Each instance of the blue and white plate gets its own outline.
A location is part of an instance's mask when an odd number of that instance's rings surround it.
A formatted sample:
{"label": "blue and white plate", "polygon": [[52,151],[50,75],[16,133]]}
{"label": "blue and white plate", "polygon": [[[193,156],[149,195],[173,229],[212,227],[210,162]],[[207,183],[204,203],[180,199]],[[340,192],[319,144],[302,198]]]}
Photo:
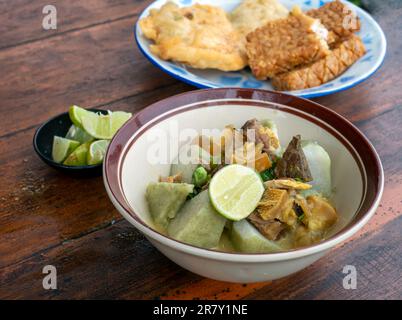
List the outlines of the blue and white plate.
{"label": "blue and white plate", "polygon": [[[354,64],[345,72],[334,80],[317,87],[307,89],[287,92],[294,95],[307,98],[322,96],[348,89],[369,78],[381,65],[384,59],[386,51],[386,38],[381,28],[373,18],[366,12],[360,8],[350,3],[347,4],[354,9],[361,21],[361,29],[359,33],[368,52]],[[269,81],[261,81],[254,78],[251,72],[248,68],[235,72],[225,72],[211,69],[205,70],[196,69],[177,63],[162,60],[151,53],[149,49],[150,41],[145,38],[137,23],[135,30],[135,38],[140,49],[145,56],[155,65],[172,76],[182,81],[200,88],[237,87],[273,90],[273,87]],[[177,5],[188,6],[195,3],[208,4],[222,7],[226,11],[230,11],[242,2],[240,0],[176,0]],[[280,0],[281,3],[290,9],[294,5],[298,5],[304,10],[314,9],[332,0]],[[167,0],[157,0],[145,9],[140,16],[139,19],[146,17],[151,9],[161,7]]]}

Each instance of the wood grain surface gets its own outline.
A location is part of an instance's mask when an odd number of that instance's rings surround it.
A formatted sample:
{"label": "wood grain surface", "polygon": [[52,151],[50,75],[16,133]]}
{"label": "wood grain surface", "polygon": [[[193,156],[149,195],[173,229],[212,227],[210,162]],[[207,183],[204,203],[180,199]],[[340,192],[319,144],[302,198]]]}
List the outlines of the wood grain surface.
{"label": "wood grain surface", "polygon": [[[55,1],[58,12],[58,30],[42,30],[42,9],[47,0],[0,0],[0,171],[0,299],[262,299],[402,299],[402,89],[401,30],[402,3],[396,0],[365,1],[367,8],[384,29],[388,42],[387,58],[381,69],[367,81],[349,90],[315,100],[347,117],[364,132],[376,148],[382,160],[385,172],[385,191],[379,209],[363,230],[308,268],[288,277],[272,282],[243,285],[213,281],[193,274],[175,265],[153,248],[146,239],[119,215],[108,199],[101,178],[74,179],[49,168],[33,153],[32,140],[35,129],[48,118],[63,112],[73,103],[87,107],[137,112],[151,103],[174,94],[195,89],[173,79],[153,66],[141,54],[134,43],[132,29],[139,14],[150,1],[121,0]],[[58,267],[58,290],[42,289],[42,268],[49,264]],[[342,288],[343,268],[347,264],[355,265],[358,271],[358,286],[356,290],[346,290]]]}

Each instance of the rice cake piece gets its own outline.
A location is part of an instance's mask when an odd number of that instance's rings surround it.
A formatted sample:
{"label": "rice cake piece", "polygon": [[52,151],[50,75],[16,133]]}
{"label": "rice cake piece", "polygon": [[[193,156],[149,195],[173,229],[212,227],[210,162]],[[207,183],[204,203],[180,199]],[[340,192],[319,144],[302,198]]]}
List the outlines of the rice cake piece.
{"label": "rice cake piece", "polygon": [[330,52],[326,40],[328,32],[322,25],[318,19],[314,19],[304,14],[299,7],[294,7],[288,18],[268,22],[265,26],[261,27],[247,35],[247,40],[246,49],[249,60],[249,64],[254,76],[258,79],[263,80],[291,70],[297,66],[315,61],[324,57]]}
{"label": "rice cake piece", "polygon": [[174,218],[179,210],[185,202],[188,195],[194,191],[194,185],[183,183],[176,183],[160,182],[158,183],[150,183],[146,190],[146,197],[148,204],[149,210],[154,222],[165,229],[168,225],[170,220]]}
{"label": "rice cake piece", "polygon": [[226,71],[234,71],[242,69],[247,65],[247,57],[245,51],[244,44],[239,34],[234,28],[230,22],[225,11],[220,8],[208,5],[202,5],[198,4],[188,7],[180,7],[174,3],[168,2],[159,9],[152,9],[148,17],[141,19],[139,23],[140,27],[146,38],[155,41],[150,46],[151,52],[164,60],[171,60],[186,64],[192,67],[202,69],[211,68]]}
{"label": "rice cake piece", "polygon": [[170,223],[168,227],[168,235],[177,240],[200,247],[209,248],[217,247],[227,220],[215,210],[210,201],[208,190],[204,190],[193,198],[188,200],[176,216]]}
{"label": "rice cake piece", "polygon": [[340,43],[331,51],[329,55],[322,59],[309,65],[303,66],[289,72],[275,76],[272,80],[272,84],[275,89],[284,91],[297,90],[319,86],[335,78],[341,74],[361,57],[365,54],[366,50],[362,41],[357,35],[355,35]]}
{"label": "rice cake piece", "polygon": [[278,0],[245,0],[238,6],[229,14],[229,18],[236,30],[245,37],[249,33],[271,21],[282,18],[286,18],[288,16],[289,12],[286,7],[281,4]]}
{"label": "rice cake piece", "polygon": [[330,46],[340,41],[353,35],[353,33],[359,31],[361,26],[360,20],[350,8],[350,7],[340,1],[336,0],[325,4],[319,8],[310,10],[305,13],[314,19],[319,19],[322,24],[327,28],[329,32],[327,41]]}

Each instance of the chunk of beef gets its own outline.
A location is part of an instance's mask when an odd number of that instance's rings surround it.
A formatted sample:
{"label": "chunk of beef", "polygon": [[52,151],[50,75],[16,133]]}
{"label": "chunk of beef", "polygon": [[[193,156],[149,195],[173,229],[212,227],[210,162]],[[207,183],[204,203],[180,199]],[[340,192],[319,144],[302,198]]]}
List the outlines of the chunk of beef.
{"label": "chunk of beef", "polygon": [[279,141],[277,137],[273,131],[269,128],[262,125],[256,118],[249,120],[243,125],[241,129],[243,130],[244,139],[249,142],[254,142],[256,145],[260,143],[263,145],[262,151],[267,152],[265,153],[271,154],[280,147]]}
{"label": "chunk of beef", "polygon": [[275,170],[275,173],[278,178],[289,178],[300,179],[304,181],[310,181],[313,179],[309,168],[308,163],[301,146],[301,139],[300,135],[298,135],[293,137],[282,157],[277,163]]}
{"label": "chunk of beef", "polygon": [[280,237],[282,232],[287,228],[286,225],[278,220],[273,219],[269,220],[265,220],[260,217],[258,213],[254,212],[246,219],[256,227],[263,236],[270,240],[276,240]]}

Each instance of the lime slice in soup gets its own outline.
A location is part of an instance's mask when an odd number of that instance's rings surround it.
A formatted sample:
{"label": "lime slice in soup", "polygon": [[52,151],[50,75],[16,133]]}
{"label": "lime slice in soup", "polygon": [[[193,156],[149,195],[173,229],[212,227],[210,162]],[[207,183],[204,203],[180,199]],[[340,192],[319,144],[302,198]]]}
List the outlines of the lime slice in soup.
{"label": "lime slice in soup", "polygon": [[252,169],[241,165],[235,164],[224,167],[214,175],[210,183],[209,190],[210,198],[213,205],[218,212],[226,218],[234,221],[238,221],[247,217],[255,209],[263,194],[264,188],[260,175]]}
{"label": "lime slice in soup", "polygon": [[82,126],[85,131],[92,136],[98,139],[103,139],[110,140],[121,126],[131,117],[131,113],[121,112],[110,112],[106,115],[92,113],[86,114],[81,117]]}
{"label": "lime slice in soup", "polygon": [[70,153],[74,151],[80,144],[78,141],[73,140],[57,136],[54,136],[53,142],[52,153],[52,157],[55,162],[60,163],[64,161]]}
{"label": "lime slice in soup", "polygon": [[87,154],[87,164],[89,165],[93,165],[102,163],[103,160],[106,152],[106,150],[109,144],[109,140],[98,140],[91,143]]}
{"label": "lime slice in soup", "polygon": [[89,148],[90,143],[84,143],[74,150],[67,158],[63,163],[64,165],[73,166],[83,166],[87,164],[87,155]]}

